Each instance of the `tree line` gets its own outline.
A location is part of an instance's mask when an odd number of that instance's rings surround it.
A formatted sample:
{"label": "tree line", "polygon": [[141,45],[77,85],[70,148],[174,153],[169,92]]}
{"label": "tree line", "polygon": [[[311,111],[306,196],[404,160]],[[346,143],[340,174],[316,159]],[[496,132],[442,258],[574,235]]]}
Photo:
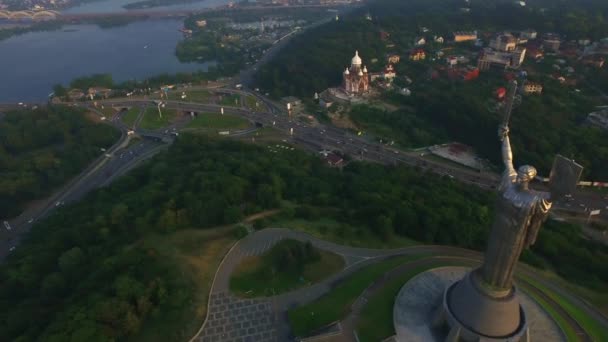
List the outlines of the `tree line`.
{"label": "tree line", "polygon": [[53,190],[80,172],[95,158],[101,155],[101,148],[109,148],[118,138],[119,132],[110,126],[96,123],[86,118],[84,111],[62,106],[49,106],[31,110],[22,109],[8,112],[0,119],[0,217],[7,218],[18,215],[27,202],[46,196]]}
{"label": "tree line", "polygon": [[[346,225],[356,226],[385,240],[401,234],[423,243],[454,245],[482,250],[493,215],[493,194],[408,168],[353,162],[341,171],[327,166],[324,161],[300,151],[271,153],[264,147],[234,141],[184,134],[168,150],[107,187],[91,193],[82,202],[61,209],[44,221],[36,224],[24,241],[0,268],[0,304],[9,310],[0,311],[0,340],[113,340],[136,339],[144,333],[148,324],[161,324],[195,295],[178,270],[152,248],[146,247],[141,241],[154,234],[165,235],[183,229],[205,229],[239,222],[243,217],[269,209],[284,208],[284,214],[308,219],[328,216]],[[546,239],[536,257],[544,267],[571,265],[563,272],[577,271],[581,282],[605,285],[608,281],[606,249],[595,247],[590,253],[588,242],[570,238],[574,231],[556,229],[554,238]],[[301,250],[280,251],[286,257],[305,260],[315,257],[305,247]],[[296,204],[295,210],[284,207],[285,203]],[[561,249],[564,242],[572,243],[569,248]],[[171,336],[159,336],[165,341]]]}

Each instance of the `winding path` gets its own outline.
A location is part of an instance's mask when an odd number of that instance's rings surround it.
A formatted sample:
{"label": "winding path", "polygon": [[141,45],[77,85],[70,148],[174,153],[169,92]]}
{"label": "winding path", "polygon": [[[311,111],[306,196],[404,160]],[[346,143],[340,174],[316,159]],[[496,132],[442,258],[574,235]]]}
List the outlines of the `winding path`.
{"label": "winding path", "polygon": [[[306,233],[280,228],[268,228],[254,233],[237,242],[227,254],[217,270],[210,294],[207,316],[200,330],[191,341],[287,341],[292,340],[287,319],[287,312],[290,308],[311,302],[331,291],[336,284],[360,268],[393,256],[426,254],[439,255],[447,260],[455,258],[478,264],[482,257],[481,253],[455,247],[431,245],[417,246],[385,250],[349,247],[318,239]],[[237,265],[247,256],[261,255],[282,239],[295,239],[303,242],[310,241],[315,247],[341,255],[346,263],[345,270],[331,276],[319,283],[283,294],[271,297],[252,299],[242,299],[232,295],[229,290],[230,276]],[[533,279],[571,301],[597,320],[608,329],[608,319],[585,302],[535,273],[535,269],[519,263],[517,272]],[[577,322],[568,315],[566,318],[576,332],[582,335],[582,340],[591,340]],[[353,317],[349,317],[344,321],[350,328]],[[532,287],[527,281],[525,286]],[[402,267],[394,270],[399,271]]]}

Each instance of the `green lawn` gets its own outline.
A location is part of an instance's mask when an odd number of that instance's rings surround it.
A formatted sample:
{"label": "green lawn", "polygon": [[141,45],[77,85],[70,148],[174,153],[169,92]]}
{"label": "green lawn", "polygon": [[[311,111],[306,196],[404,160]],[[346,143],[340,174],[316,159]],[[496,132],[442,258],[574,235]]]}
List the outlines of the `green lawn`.
{"label": "green lawn", "polygon": [[[205,103],[209,103],[212,97],[212,95],[209,91],[205,90],[195,90],[181,89],[179,90],[171,91],[169,94],[169,98],[170,100],[190,102]],[[182,93],[185,93],[186,97],[185,99],[182,99]]]}
{"label": "green lawn", "polygon": [[127,112],[122,115],[122,122],[129,127],[133,126],[140,112],[141,112],[141,108],[137,107],[131,107]]}
{"label": "green lawn", "polygon": [[579,339],[576,333],[567,322],[564,317],[554,310],[553,307],[548,304],[544,299],[538,296],[532,292],[526,292],[526,294],[530,295],[552,318],[566,337],[568,341],[578,341]]}
{"label": "green lawn", "polygon": [[240,107],[240,95],[231,95],[221,94],[221,100],[218,102],[222,105],[236,107]]}
{"label": "green lawn", "polygon": [[363,268],[355,272],[344,281],[337,285],[331,292],[308,304],[289,310],[288,314],[291,327],[296,336],[306,336],[318,329],[331,323],[339,320],[348,314],[351,305],[362,292],[368,286],[376,279],[388,271],[404,263],[410,262],[425,257],[424,255],[416,255],[414,256],[404,256],[385,260]]}
{"label": "green lawn", "polygon": [[321,239],[341,244],[358,247],[384,249],[391,248],[404,247],[421,244],[406,237],[395,235],[386,241],[365,229],[349,226],[329,218],[319,218],[315,220],[295,219],[287,219],[283,220],[279,219],[270,222],[269,226],[276,227],[284,227],[305,232]]}
{"label": "green lawn", "polygon": [[160,117],[157,107],[150,107],[145,110],[144,115],[140,123],[140,127],[146,129],[159,129],[168,126],[172,120],[176,115],[176,110],[161,108],[162,117]]}
{"label": "green lawn", "polygon": [[438,262],[432,262],[432,264],[419,266],[394,278],[387,282],[381,290],[368,299],[368,303],[363,309],[360,316],[360,320],[357,325],[356,328],[360,341],[380,341],[395,334],[393,322],[393,310],[395,299],[403,285],[408,281],[417,275],[430,269],[445,266],[460,265],[456,263],[454,264],[449,264]]}
{"label": "green lawn", "polygon": [[535,280],[528,277],[522,276],[525,280],[536,287],[556,302],[578,322],[594,341],[608,341],[608,331],[596,320],[585,313],[585,311],[561,295],[551,290]]}
{"label": "green lawn", "polygon": [[253,96],[250,95],[245,97],[245,104],[246,108],[250,109],[255,111],[261,108],[263,108],[261,104],[258,105],[260,106],[256,106],[257,102],[258,103],[256,98]]}
{"label": "green lawn", "polygon": [[243,129],[247,128],[251,124],[247,120],[236,116],[228,115],[222,115],[219,113],[199,113],[199,115],[192,120],[187,126],[189,128],[198,128],[221,129]]}
{"label": "green lawn", "polygon": [[293,247],[303,249],[305,244],[295,240],[282,240],[262,256],[248,257],[239,264],[231,276],[230,283],[231,292],[243,297],[251,297],[270,296],[286,292],[318,282],[343,269],[344,261],[342,257],[329,252],[312,249],[317,257],[313,260],[306,262],[301,266],[298,262],[291,263],[281,271],[277,265],[284,259],[288,259],[281,249]]}
{"label": "green lawn", "polygon": [[113,107],[109,105],[104,105],[106,106],[99,106],[98,109],[101,113],[102,112],[104,117],[108,118],[112,117],[118,111],[113,108]]}
{"label": "green lawn", "polygon": [[172,266],[175,271],[174,282],[179,285],[180,292],[171,293],[176,299],[173,305],[165,307],[162,317],[153,315],[146,321],[137,335],[129,337],[131,341],[187,341],[195,334],[205,319],[209,292],[216,271],[223,257],[236,241],[233,226],[213,229],[190,229],[182,230],[169,234],[150,235],[138,243]]}

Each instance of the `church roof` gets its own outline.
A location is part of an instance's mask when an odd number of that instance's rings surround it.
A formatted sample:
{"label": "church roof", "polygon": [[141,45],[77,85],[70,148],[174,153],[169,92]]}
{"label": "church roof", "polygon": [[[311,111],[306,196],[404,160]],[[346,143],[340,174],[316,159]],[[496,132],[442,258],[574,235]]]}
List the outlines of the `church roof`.
{"label": "church roof", "polygon": [[358,52],[359,51],[356,51],[355,56],[352,58],[351,63],[353,65],[361,65],[362,63],[362,59],[359,57]]}

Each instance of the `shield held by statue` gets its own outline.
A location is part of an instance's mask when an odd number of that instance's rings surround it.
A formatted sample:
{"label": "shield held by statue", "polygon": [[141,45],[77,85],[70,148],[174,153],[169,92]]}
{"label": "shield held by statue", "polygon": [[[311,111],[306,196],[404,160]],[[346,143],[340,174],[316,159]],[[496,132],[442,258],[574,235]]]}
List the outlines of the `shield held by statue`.
{"label": "shield held by statue", "polygon": [[553,198],[560,198],[568,194],[572,194],[575,190],[581,175],[583,167],[575,162],[575,161],[564,157],[560,155],[556,155],[550,175],[549,184],[550,191]]}

